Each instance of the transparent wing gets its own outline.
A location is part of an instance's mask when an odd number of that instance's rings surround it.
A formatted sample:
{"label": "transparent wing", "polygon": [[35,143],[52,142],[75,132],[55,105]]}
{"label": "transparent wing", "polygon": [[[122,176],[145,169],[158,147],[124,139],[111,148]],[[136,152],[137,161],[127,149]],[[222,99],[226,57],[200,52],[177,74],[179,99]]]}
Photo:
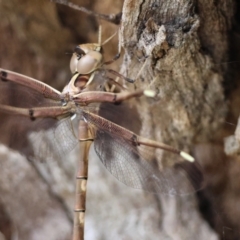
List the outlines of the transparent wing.
{"label": "transparent wing", "polygon": [[[69,152],[77,145],[78,141],[73,132],[72,127],[72,123],[70,118],[66,118],[58,121],[56,119],[53,125],[49,124],[51,120],[52,124],[55,119],[41,119],[34,130],[28,133],[28,138],[30,145],[33,150],[33,156],[31,157],[41,160],[55,160],[64,157],[66,157]],[[44,129],[45,123],[48,126],[52,126]],[[38,131],[35,129],[39,129]]]}
{"label": "transparent wing", "polygon": [[155,161],[149,161],[148,157],[155,150],[151,148],[147,150],[145,147],[138,146],[138,147],[129,144],[127,140],[123,138],[116,138],[113,133],[97,130],[96,138],[94,142],[95,150],[100,159],[106,168],[121,182],[131,187],[156,193],[175,194],[185,194],[196,191],[200,186],[201,180],[201,172],[197,165],[192,163],[186,162],[179,164],[174,167],[165,168],[160,171]]}
{"label": "transparent wing", "polygon": [[0,120],[1,118],[0,127],[0,143],[1,143],[13,149],[18,151],[27,157],[31,159],[35,159],[43,161],[53,159],[64,156],[65,154],[70,152],[74,148],[78,142],[73,133],[72,128],[72,123],[70,117],[62,120],[57,120],[49,118],[37,119],[33,121],[26,117],[8,115],[6,114],[0,114]]}
{"label": "transparent wing", "polygon": [[[49,159],[54,159],[64,155],[73,149],[78,142],[74,135],[72,130],[73,126],[70,118],[67,118],[60,120],[50,118],[46,118],[31,120],[30,118],[21,116],[8,114],[0,112],[0,142],[30,158],[38,159],[42,161]],[[8,81],[0,81],[0,104],[4,104],[10,106],[26,108],[38,107],[61,106],[61,102],[49,99],[42,94],[30,88]]]}

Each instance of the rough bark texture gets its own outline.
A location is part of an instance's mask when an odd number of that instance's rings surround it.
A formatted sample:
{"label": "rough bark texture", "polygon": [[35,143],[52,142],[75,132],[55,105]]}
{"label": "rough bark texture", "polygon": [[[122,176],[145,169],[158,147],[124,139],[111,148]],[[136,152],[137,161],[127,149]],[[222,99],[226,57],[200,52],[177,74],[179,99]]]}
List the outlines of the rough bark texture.
{"label": "rough bark texture", "polygon": [[[225,121],[236,123],[239,111],[239,97],[238,70],[223,62],[237,58],[239,52],[236,46],[239,34],[238,19],[234,17],[237,7],[233,0],[209,1],[202,0],[132,1],[107,1],[76,2],[81,5],[103,13],[118,13],[123,8],[120,42],[125,51],[122,63],[121,71],[125,76],[136,79],[135,88],[150,88],[158,92],[154,99],[141,98],[135,102],[142,122],[140,134],[192,152],[202,166],[205,177],[205,189],[197,193],[182,197],[172,197],[164,195],[155,195],[132,189],[120,184],[102,167],[93,152],[90,158],[86,221],[86,240],[94,239],[140,239],[189,240],[218,239],[231,240],[240,238],[238,197],[239,185],[239,160],[237,156],[227,158],[223,151],[224,147],[223,142],[224,137],[234,134],[235,126],[226,127]],[[0,1],[0,66],[39,79],[59,89],[63,88],[71,75],[68,69],[70,57],[64,52],[71,52],[75,44],[85,42],[96,42],[97,38],[98,21],[94,18],[47,1],[16,0]],[[44,239],[70,239],[71,232],[74,186],[75,164],[77,160],[77,149],[69,154],[64,162],[59,161],[42,163],[30,162],[15,152],[0,146],[0,239],[23,239],[27,240]],[[117,52],[117,38],[105,47],[106,59],[111,59]],[[108,39],[119,27],[102,22],[104,29],[103,39]],[[233,140],[238,139],[238,131],[236,136],[227,141],[225,147],[227,153],[238,153],[237,147],[231,149]],[[164,156],[158,166],[169,165],[176,160],[169,156]],[[155,159],[159,160],[161,153],[157,152]],[[120,64],[121,60],[116,63],[116,70]]]}
{"label": "rough bark texture", "polygon": [[[142,101],[138,103],[143,122],[142,134],[146,134],[150,137],[183,148],[188,148],[195,142],[208,141],[214,139],[217,131],[224,120],[227,112],[227,107],[224,97],[224,90],[222,86],[223,79],[221,68],[214,67],[214,62],[221,62],[225,59],[228,48],[228,37],[226,33],[230,26],[229,20],[225,20],[225,15],[217,16],[212,13],[220,10],[212,2],[178,1],[174,2],[164,1],[125,1],[122,20],[122,43],[125,48],[124,70],[130,78],[137,75],[141,66],[145,63],[141,76],[141,81],[136,82],[137,87],[146,87],[150,85],[154,90],[158,89],[158,95],[153,102]],[[217,235],[210,232],[195,206],[193,198],[179,198],[169,201],[169,197],[161,196],[162,209],[172,209],[176,207],[176,211],[165,211],[161,224],[163,231],[159,234],[160,238],[181,239],[207,239],[217,239]],[[232,6],[229,2],[229,6],[222,7],[221,11],[227,13],[230,20],[233,14]],[[178,216],[179,212],[192,212],[186,215],[187,220]],[[184,231],[188,229],[193,229],[192,220],[200,231],[196,234],[196,230]],[[211,47],[213,42],[217,42],[217,48]],[[224,23],[218,25],[215,21]],[[162,160],[169,161],[169,157]],[[199,11],[197,15],[196,7]]]}

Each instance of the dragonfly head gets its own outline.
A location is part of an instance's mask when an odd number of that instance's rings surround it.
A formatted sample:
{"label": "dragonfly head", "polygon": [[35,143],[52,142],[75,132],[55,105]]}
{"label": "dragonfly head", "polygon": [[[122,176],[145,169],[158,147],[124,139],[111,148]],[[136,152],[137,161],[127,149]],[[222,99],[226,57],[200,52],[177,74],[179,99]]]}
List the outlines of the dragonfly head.
{"label": "dragonfly head", "polygon": [[[100,70],[103,66],[105,64],[103,60],[103,46],[111,40],[115,36],[117,32],[115,33],[109,38],[102,43],[101,40],[101,27],[99,27],[99,38],[98,43],[90,43],[77,45],[74,50],[74,52],[70,61],[70,69],[73,75],[68,85],[64,88],[63,93],[69,93],[69,95],[74,95],[86,90],[90,91],[93,90],[98,90],[102,89],[103,82],[104,82],[101,76],[96,77],[96,71]],[[99,83],[100,79],[101,81],[100,86]],[[102,74],[97,74],[100,75]]]}
{"label": "dragonfly head", "polygon": [[77,72],[84,75],[93,73],[95,71],[104,65],[103,60],[103,46],[111,40],[117,33],[118,32],[116,32],[102,43],[101,40],[101,26],[99,26],[99,36],[98,43],[89,43],[77,45],[74,50],[74,52],[70,61],[70,69],[73,74]]}
{"label": "dragonfly head", "polygon": [[100,67],[101,67],[103,61],[102,48],[99,44],[83,44],[81,45],[77,45],[75,48],[74,52],[70,61],[70,69],[73,74],[77,72],[84,75],[92,73]]}

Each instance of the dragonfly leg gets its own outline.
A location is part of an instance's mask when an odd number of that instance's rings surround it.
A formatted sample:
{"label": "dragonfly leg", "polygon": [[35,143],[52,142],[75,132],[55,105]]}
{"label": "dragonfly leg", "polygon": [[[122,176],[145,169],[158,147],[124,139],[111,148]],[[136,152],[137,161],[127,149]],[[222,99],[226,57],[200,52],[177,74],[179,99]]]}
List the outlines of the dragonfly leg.
{"label": "dragonfly leg", "polygon": [[105,86],[104,84],[106,92],[114,92],[116,88],[116,87],[120,89],[122,91],[126,90],[128,89],[116,80],[113,79],[109,77],[106,77],[108,80],[106,84]]}
{"label": "dragonfly leg", "polygon": [[105,71],[110,73],[126,81],[130,83],[134,83],[135,81],[135,80],[128,78],[119,73],[118,72],[111,69],[105,69]]}

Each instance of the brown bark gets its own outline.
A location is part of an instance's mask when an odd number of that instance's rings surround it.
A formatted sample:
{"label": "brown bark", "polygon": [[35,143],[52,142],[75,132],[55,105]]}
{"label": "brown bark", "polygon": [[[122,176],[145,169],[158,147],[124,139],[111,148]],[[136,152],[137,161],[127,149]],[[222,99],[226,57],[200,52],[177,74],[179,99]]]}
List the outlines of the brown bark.
{"label": "brown bark", "polygon": [[[227,33],[231,27],[231,19],[233,15],[233,7],[228,0],[228,5],[214,6],[212,2],[179,1],[175,2],[163,1],[159,2],[149,1],[125,1],[122,22],[122,43],[126,50],[124,66],[124,70],[129,77],[136,76],[143,63],[147,62],[140,79],[136,82],[136,86],[147,87],[151,83],[153,89],[158,91],[157,98],[152,102],[143,101],[138,104],[144,127],[141,131],[152,138],[183,148],[193,147],[194,143],[211,141],[218,138],[219,130],[227,114],[227,106],[222,85],[224,69],[213,64],[222,62],[226,58],[228,51],[228,37]],[[161,196],[162,209],[170,209],[175,208],[176,212],[165,211],[161,222],[162,230],[160,239],[167,235],[172,239],[218,239],[217,234],[207,230],[205,222],[196,207],[194,198],[179,198],[169,201],[169,197]],[[202,163],[204,168],[204,158],[200,155],[198,146],[195,152],[198,161]],[[186,212],[187,220],[178,216],[179,212]],[[197,235],[191,221],[199,231]],[[219,11],[226,14],[217,15]],[[169,156],[165,160],[169,162]],[[198,15],[196,10],[198,7]]]}
{"label": "brown bark", "polygon": [[[234,133],[235,127],[227,128],[225,121],[236,122],[238,112],[238,86],[231,65],[221,63],[231,60],[231,51],[237,53],[234,42],[237,35],[237,21],[233,32],[233,20],[235,7],[233,1],[223,0],[219,2],[202,0],[196,1],[183,0],[175,1],[142,1],[124,0],[121,30],[121,43],[125,51],[122,63],[121,72],[126,76],[136,80],[135,84],[136,88],[150,88],[158,93],[154,99],[141,98],[135,102],[142,121],[142,127],[139,133],[145,137],[155,139],[194,153],[197,160],[202,165],[205,176],[205,190],[193,195],[172,197],[160,194],[155,195],[131,189],[117,182],[98,164],[93,153],[90,158],[85,234],[87,239],[200,239],[239,239],[239,226],[237,204],[239,197],[237,193],[239,186],[237,181],[239,165],[236,157],[229,159],[224,155],[223,138]],[[98,22],[93,18],[47,1],[12,1],[0,1],[1,20],[0,25],[0,67],[19,72],[46,82],[60,90],[69,78],[69,56],[63,53],[71,51],[73,46],[80,42],[96,42]],[[70,239],[71,225],[71,211],[73,207],[74,189],[75,162],[77,151],[68,156],[68,160],[42,163],[36,162],[30,163],[25,159],[1,147],[0,168],[0,220],[0,231],[8,240],[10,235],[18,234],[19,239]],[[121,10],[121,1],[105,3],[96,1],[94,6],[92,1],[86,6],[102,13],[116,13]],[[107,61],[117,53],[117,38],[105,47]],[[119,28],[104,22],[104,40],[111,35]],[[167,165],[177,160],[166,155],[158,165]],[[116,69],[122,61],[118,61]],[[143,70],[137,75],[144,64]],[[135,114],[131,119],[135,121]]]}

